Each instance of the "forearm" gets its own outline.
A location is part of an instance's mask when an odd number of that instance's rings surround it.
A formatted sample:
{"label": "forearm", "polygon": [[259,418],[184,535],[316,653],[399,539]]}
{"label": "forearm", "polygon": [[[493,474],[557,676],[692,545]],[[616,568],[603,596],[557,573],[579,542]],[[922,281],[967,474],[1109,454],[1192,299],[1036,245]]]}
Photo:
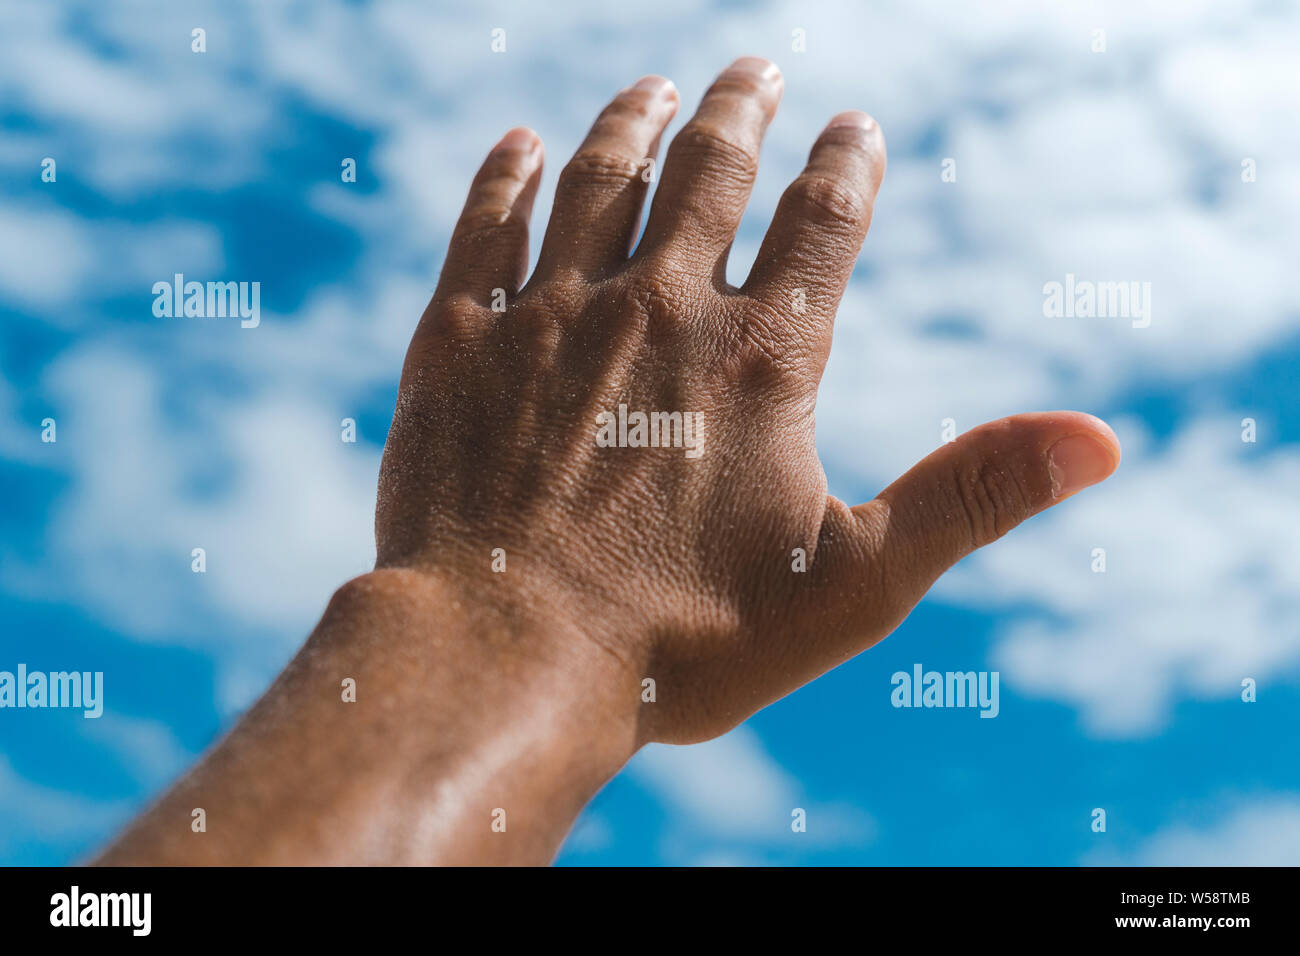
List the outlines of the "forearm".
{"label": "forearm", "polygon": [[[497,603],[421,573],[387,570],[364,576],[339,589],[312,636],[263,698],[204,760],[120,837],[97,861],[103,864],[456,864],[549,862],[584,805],[636,750],[638,686],[634,676],[560,615],[520,600]],[[204,808],[207,832],[192,831],[192,812]],[[355,701],[345,701],[344,680],[355,680]]]}

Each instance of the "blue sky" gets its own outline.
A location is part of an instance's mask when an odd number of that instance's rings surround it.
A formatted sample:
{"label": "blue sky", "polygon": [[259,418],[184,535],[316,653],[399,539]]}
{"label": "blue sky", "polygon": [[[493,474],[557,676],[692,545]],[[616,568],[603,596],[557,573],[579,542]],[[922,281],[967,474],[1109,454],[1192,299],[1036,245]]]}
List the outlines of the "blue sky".
{"label": "blue sky", "polygon": [[[673,77],[689,111],[714,72],[738,54],[768,55],[784,69],[787,88],[729,270],[743,277],[780,192],[833,112],[861,107],[880,119],[890,163],[866,247],[842,306],[818,409],[819,443],[834,494],[865,500],[934,447],[947,417],[961,430],[1014,411],[1076,407],[1108,418],[1125,447],[1119,474],[957,566],[889,640],[707,745],[648,748],[593,801],[560,857],[561,863],[911,864],[1300,863],[1300,560],[1299,292],[1293,274],[1300,229],[1300,82],[1293,67],[1300,15],[1287,4],[908,3],[576,4],[256,3],[11,4],[0,48],[0,495],[0,668],[103,670],[106,714],[0,710],[0,862],[61,864],[90,852],[182,770],[259,694],[311,628],[334,587],[370,566],[375,478],[405,345],[432,287],[462,195],[483,153],[510,125],[531,124],[547,143],[548,165],[535,222],[545,222],[556,172],[607,98],[646,72]],[[154,318],[151,286],[174,275],[262,283],[262,324]],[[998,670],[1001,713],[892,708],[890,675],[918,663],[935,670]],[[1152,320],[1044,317],[1043,285],[1066,277],[1152,283]],[[191,548],[207,549],[208,573],[190,573]],[[359,442],[339,442],[342,418],[357,419]],[[807,810],[807,833],[790,832],[792,808]],[[43,418],[57,419],[58,442],[40,442]],[[339,181],[343,158],[357,160],[357,182]],[[1258,701],[1241,701],[1242,679],[1257,681]],[[1257,421],[1257,442],[1242,442],[1242,419]],[[207,52],[191,52],[193,28],[205,29]],[[1093,548],[1106,549],[1107,572],[1092,572]],[[1106,833],[1090,829],[1095,807],[1107,810]],[[41,181],[44,158],[57,161],[57,181]],[[506,52],[491,52],[494,28],[506,30]]]}

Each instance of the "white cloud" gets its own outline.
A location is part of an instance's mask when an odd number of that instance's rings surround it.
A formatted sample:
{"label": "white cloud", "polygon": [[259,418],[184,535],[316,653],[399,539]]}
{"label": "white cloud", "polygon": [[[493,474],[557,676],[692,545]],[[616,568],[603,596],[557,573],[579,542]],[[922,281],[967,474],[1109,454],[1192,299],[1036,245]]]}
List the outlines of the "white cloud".
{"label": "white cloud", "polygon": [[[1141,866],[1300,866],[1300,795],[1279,795],[1270,798],[1240,804],[1208,826],[1197,826],[1186,823],[1173,824],[1147,838],[1126,862]],[[1094,854],[1091,861],[1104,864],[1111,862],[1108,856]]]}
{"label": "white cloud", "polygon": [[64,320],[54,309],[69,301],[83,289],[96,259],[83,224],[74,215],[60,211],[35,211],[0,208],[0,285],[9,294],[28,304],[51,309],[51,322],[62,324]]}
{"label": "white cloud", "polygon": [[[125,350],[93,345],[66,354],[50,372],[49,385],[62,410],[58,447],[76,482],[48,528],[43,563],[36,567],[5,567],[5,582],[12,589],[83,604],[107,621],[142,639],[191,644],[199,640],[223,664],[245,654],[269,670],[311,629],[332,589],[373,564],[372,512],[378,456],[373,446],[340,441],[341,412],[319,396],[274,389],[199,409],[196,422],[182,427],[164,414],[163,371]],[[206,550],[207,572],[191,572],[191,550],[200,547]],[[190,489],[215,479],[216,487],[204,494]],[[196,608],[206,609],[212,620],[196,619]],[[268,654],[266,633],[279,636]],[[231,326],[232,336],[253,334]]]}
{"label": "white cloud", "polygon": [[140,318],[151,316],[153,282],[170,281],[175,270],[216,276],[224,261],[219,238],[212,227],[193,222],[164,220],[141,225],[127,221],[87,221],[57,208],[15,205],[0,208],[0,286],[27,306],[38,308],[52,327],[83,329],[95,319],[86,307],[86,302],[121,293],[138,297]]}
{"label": "white cloud", "polygon": [[[743,725],[712,741],[686,746],[650,744],[629,763],[629,772],[685,817],[692,830],[720,843],[779,844],[791,838],[814,845],[858,845],[873,838],[876,826],[868,814],[855,808],[814,803],[797,780],[769,755],[755,731]],[[792,830],[792,810],[805,809],[807,831],[795,834]]]}
{"label": "white cloud", "polygon": [[633,774],[653,787],[673,805],[689,815],[698,826],[718,835],[768,841],[789,831],[792,809],[798,806],[799,784],[768,756],[754,730],[742,726],[713,741],[687,746],[649,744],[628,766]]}

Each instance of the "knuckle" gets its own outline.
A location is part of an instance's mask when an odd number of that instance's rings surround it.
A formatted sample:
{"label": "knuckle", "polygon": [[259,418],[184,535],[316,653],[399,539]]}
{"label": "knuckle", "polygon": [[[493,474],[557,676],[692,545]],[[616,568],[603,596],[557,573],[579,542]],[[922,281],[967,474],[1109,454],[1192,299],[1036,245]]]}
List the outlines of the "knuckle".
{"label": "knuckle", "polygon": [[460,233],[459,239],[468,242],[480,242],[489,238],[518,243],[527,239],[529,230],[527,220],[509,204],[499,200],[486,198],[467,207],[461,217],[458,228]]}
{"label": "knuckle", "polygon": [[767,392],[779,398],[784,395],[803,395],[810,382],[814,387],[820,377],[821,364],[815,361],[811,339],[802,332],[798,318],[770,299],[739,296],[728,300],[727,320],[720,325],[724,329],[720,344],[728,356],[722,360],[730,376],[759,391]]}
{"label": "knuckle", "polygon": [[522,292],[516,301],[528,325],[552,327],[568,326],[583,309],[583,297],[582,286],[577,283],[551,279],[536,286],[531,286]]}
{"label": "knuckle", "polygon": [[747,146],[723,129],[697,121],[691,121],[679,132],[673,141],[672,150],[678,157],[696,161],[706,166],[716,175],[729,176],[735,179],[747,181],[753,177],[756,167],[756,157]]}
{"label": "knuckle", "polygon": [[687,312],[687,297],[680,283],[675,280],[671,272],[660,269],[652,272],[643,272],[629,277],[628,281],[622,284],[618,311],[625,322],[646,327],[678,326]]}
{"label": "knuckle", "polygon": [[756,368],[764,367],[774,375],[785,375],[795,370],[797,366],[796,356],[789,336],[789,319],[778,309],[765,302],[751,301],[742,311],[739,326],[741,350],[749,356],[747,363]]}
{"label": "knuckle", "polygon": [[1002,464],[979,457],[971,457],[956,465],[953,472],[954,496],[969,523],[972,549],[983,547],[1001,537],[1027,517],[1030,512],[1029,497],[1023,483],[1013,470]]}
{"label": "knuckle", "polygon": [[786,346],[779,337],[747,326],[736,349],[737,357],[737,378],[749,388],[777,395],[800,393],[804,386],[806,378],[798,351]]}
{"label": "knuckle", "polygon": [[829,176],[804,173],[790,187],[790,196],[803,207],[806,215],[824,225],[856,229],[865,217],[867,209],[866,200],[860,192],[838,179]]}
{"label": "knuckle", "polygon": [[803,379],[793,358],[770,339],[752,335],[745,337],[735,350],[733,363],[728,370],[731,378],[747,392],[758,392],[775,396],[794,396],[802,393]]}
{"label": "knuckle", "polygon": [[427,322],[421,324],[419,331],[423,333],[419,338],[445,342],[468,342],[481,335],[487,323],[483,306],[468,293],[458,292],[436,299],[427,315]]}
{"label": "knuckle", "polygon": [[602,112],[601,119],[611,119],[619,121],[631,120],[636,121],[648,119],[651,115],[656,101],[655,95],[649,91],[633,88],[624,91],[613,100]]}
{"label": "knuckle", "polygon": [[632,159],[599,149],[581,148],[572,158],[566,166],[560,178],[561,189],[576,184],[583,186],[607,184],[617,186],[623,186],[636,177],[638,172],[637,162]]}

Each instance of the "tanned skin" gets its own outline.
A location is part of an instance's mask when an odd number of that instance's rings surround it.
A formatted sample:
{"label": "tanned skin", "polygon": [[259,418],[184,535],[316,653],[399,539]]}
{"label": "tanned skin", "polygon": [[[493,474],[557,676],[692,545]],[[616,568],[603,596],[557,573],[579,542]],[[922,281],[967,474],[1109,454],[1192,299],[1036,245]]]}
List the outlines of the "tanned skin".
{"label": "tanned skin", "polygon": [[[856,110],[837,114],[814,142],[806,168],[784,193],[748,279],[737,289],[725,281],[726,259],[753,184],[761,141],[784,87],[774,64],[746,56],[722,72],[670,146],[643,236],[634,247],[648,185],[642,173],[680,101],[671,81],[650,75],[615,96],[561,175],[536,269],[527,276],[529,218],[542,170],[543,144],[529,128],[514,128],[492,149],[472,184],[437,287],[410,344],[379,478],[376,569],[342,586],[298,655],[232,732],[98,858],[102,864],[543,864],[551,861],[583,806],[648,741],[683,744],[711,739],[890,634],[951,564],[1115,470],[1121,453],[1113,432],[1097,418],[1077,412],[1028,413],[985,424],[940,447],[872,500],[854,507],[831,496],[814,444],[814,407],[839,302],[864,239],[885,168],[885,141],[874,119]],[[598,414],[627,409],[696,412],[703,424],[703,454],[689,458],[680,447],[601,447],[596,441]],[[191,812],[205,809],[206,832],[191,831]],[[342,701],[344,679],[355,680],[356,702]],[[793,570],[795,548],[806,551],[807,571]],[[647,677],[654,681],[654,702],[642,700]]]}

